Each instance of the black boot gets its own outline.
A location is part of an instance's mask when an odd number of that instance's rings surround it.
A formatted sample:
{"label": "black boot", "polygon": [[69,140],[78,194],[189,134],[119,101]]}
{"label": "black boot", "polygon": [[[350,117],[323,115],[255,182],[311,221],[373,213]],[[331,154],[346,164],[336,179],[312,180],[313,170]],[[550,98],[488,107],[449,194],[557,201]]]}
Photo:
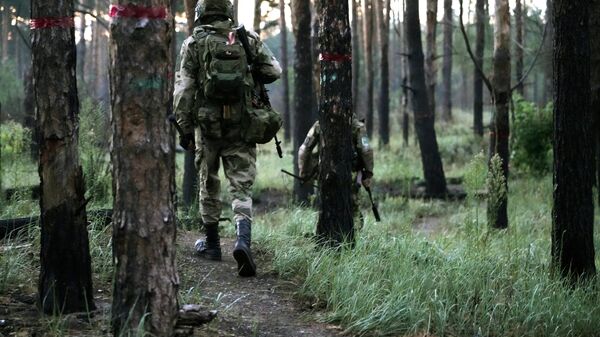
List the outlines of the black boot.
{"label": "black boot", "polygon": [[222,260],[222,256],[220,244],[220,239],[218,229],[218,223],[214,223],[212,224],[206,224],[204,225],[206,236],[206,240],[197,240],[195,244],[195,248],[199,256],[209,260],[220,261]]}
{"label": "black boot", "polygon": [[250,277],[256,275],[256,266],[253,259],[250,247],[251,245],[251,223],[246,219],[240,221],[236,223],[237,231],[237,238],[233,252],[233,256],[238,264],[238,274],[243,277]]}

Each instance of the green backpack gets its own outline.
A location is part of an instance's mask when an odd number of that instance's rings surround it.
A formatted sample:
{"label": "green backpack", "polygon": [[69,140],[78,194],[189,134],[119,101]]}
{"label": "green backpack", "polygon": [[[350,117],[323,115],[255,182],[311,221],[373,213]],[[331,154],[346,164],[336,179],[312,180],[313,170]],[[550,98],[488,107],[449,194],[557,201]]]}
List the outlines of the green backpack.
{"label": "green backpack", "polygon": [[203,82],[204,96],[209,100],[226,104],[231,104],[239,102],[244,98],[245,80],[248,75],[248,68],[246,56],[242,45],[237,40],[234,30],[214,28],[210,30],[205,39],[205,46],[203,56],[203,62],[205,69]]}

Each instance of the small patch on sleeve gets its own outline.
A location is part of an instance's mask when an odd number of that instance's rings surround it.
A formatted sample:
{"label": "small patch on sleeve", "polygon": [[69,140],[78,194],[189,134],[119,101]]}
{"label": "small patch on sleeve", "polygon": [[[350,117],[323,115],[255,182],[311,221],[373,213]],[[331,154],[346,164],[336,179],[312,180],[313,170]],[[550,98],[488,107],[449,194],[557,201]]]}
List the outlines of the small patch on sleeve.
{"label": "small patch on sleeve", "polygon": [[369,140],[367,136],[363,136],[361,140],[361,142],[363,146],[363,147],[368,148],[369,146]]}

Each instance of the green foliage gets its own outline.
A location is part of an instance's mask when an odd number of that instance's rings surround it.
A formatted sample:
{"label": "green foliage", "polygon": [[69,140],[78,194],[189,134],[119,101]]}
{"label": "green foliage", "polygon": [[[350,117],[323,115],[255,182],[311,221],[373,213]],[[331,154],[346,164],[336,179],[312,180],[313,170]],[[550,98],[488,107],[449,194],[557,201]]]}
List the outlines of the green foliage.
{"label": "green foliage", "polygon": [[0,63],[0,100],[2,116],[1,116],[0,120],[4,118],[19,120],[22,116],[22,103],[24,95],[23,83],[18,79],[17,72],[17,68],[13,62],[9,61]]}
{"label": "green foliage", "polygon": [[515,103],[515,117],[513,125],[513,129],[514,137],[512,147],[512,161],[515,167],[537,175],[543,175],[551,170],[551,166],[553,126],[553,118],[552,105],[550,104],[543,108],[538,108],[534,103],[526,101],[520,97],[517,97]]}
{"label": "green foliage", "polygon": [[25,153],[25,152],[29,150],[29,145],[31,141],[31,131],[20,124],[13,121],[9,121],[4,123],[0,124],[0,154],[3,159],[14,158]]}
{"label": "green foliage", "polygon": [[109,158],[109,141],[110,137],[108,121],[106,113],[100,106],[96,104],[90,99],[87,99],[82,102],[80,112],[80,124],[79,147],[87,191],[87,197],[91,197],[96,203],[108,203],[111,193],[111,178]]}

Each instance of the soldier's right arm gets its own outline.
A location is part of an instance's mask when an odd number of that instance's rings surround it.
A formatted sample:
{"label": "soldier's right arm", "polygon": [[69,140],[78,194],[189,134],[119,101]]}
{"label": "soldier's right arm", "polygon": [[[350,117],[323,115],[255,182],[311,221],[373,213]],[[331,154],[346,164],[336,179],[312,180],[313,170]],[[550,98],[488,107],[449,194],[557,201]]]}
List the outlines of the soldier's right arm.
{"label": "soldier's right arm", "polygon": [[317,120],[313,125],[309,131],[303,143],[300,147],[298,151],[298,160],[299,176],[304,177],[311,172],[306,172],[307,169],[311,169],[312,154],[315,147],[319,143],[320,131],[319,123]]}
{"label": "soldier's right arm", "polygon": [[198,90],[198,78],[200,63],[199,56],[196,52],[194,37],[188,37],[183,43],[180,54],[180,66],[175,75],[174,100],[174,105],[173,109],[178,121],[182,128],[185,134],[193,134],[195,125],[195,111],[194,111],[196,95]]}

